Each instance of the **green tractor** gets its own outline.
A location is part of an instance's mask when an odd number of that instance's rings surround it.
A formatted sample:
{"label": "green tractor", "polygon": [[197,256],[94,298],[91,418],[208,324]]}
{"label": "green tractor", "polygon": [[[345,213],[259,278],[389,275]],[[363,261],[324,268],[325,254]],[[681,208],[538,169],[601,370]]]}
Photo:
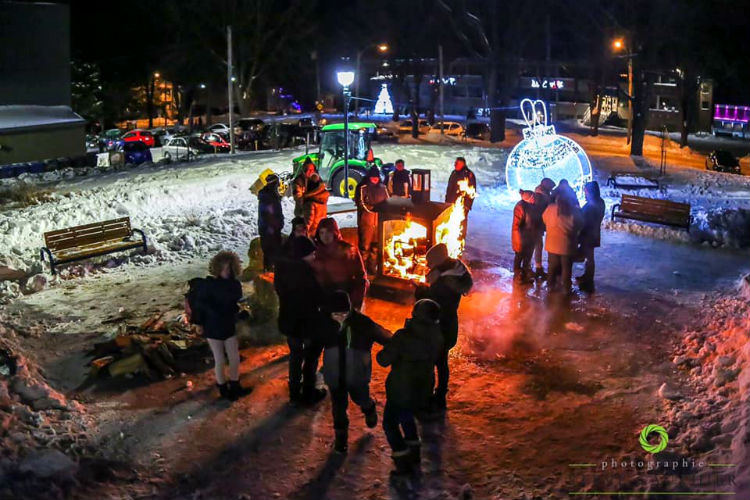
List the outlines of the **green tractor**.
{"label": "green tractor", "polygon": [[381,168],[383,164],[379,158],[372,158],[368,161],[371,140],[376,128],[375,124],[370,122],[354,122],[348,124],[349,135],[348,186],[345,180],[344,165],[344,156],[345,140],[343,123],[327,125],[321,129],[320,147],[318,152],[300,156],[293,160],[293,178],[300,174],[305,159],[309,157],[315,164],[318,173],[329,188],[334,196],[353,198],[358,184],[364,178],[369,167],[373,164]]}

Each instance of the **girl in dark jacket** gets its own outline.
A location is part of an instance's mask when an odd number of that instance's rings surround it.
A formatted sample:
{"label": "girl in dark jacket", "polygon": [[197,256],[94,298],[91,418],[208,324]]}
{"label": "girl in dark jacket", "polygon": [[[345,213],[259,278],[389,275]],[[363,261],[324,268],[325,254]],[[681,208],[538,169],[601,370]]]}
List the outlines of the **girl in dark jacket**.
{"label": "girl in dark jacket", "polygon": [[[242,391],[239,382],[239,356],[238,341],[235,331],[235,321],[239,308],[237,302],[242,298],[242,289],[237,277],[241,271],[240,259],[236,253],[228,251],[221,251],[212,258],[209,265],[210,276],[192,285],[196,288],[194,317],[200,317],[200,325],[214,356],[216,382],[222,397],[234,400],[240,396]],[[228,358],[229,365],[228,382],[225,374],[225,365]]]}
{"label": "girl in dark jacket", "polygon": [[403,328],[398,330],[376,357],[378,363],[383,367],[392,366],[386,381],[386,401],[383,417],[383,428],[392,451],[396,474],[410,473],[421,464],[420,444],[415,417],[415,412],[426,409],[429,405],[434,383],[434,365],[443,349],[443,341],[439,323],[440,307],[435,301],[423,299],[416,302],[412,312],[412,318],[407,320]]}
{"label": "girl in dark jacket", "polygon": [[598,182],[592,181],[585,184],[584,189],[586,203],[582,209],[582,213],[583,225],[579,237],[579,252],[585,260],[585,267],[583,275],[576,278],[580,289],[585,292],[594,292],[594,276],[595,270],[594,249],[600,246],[601,234],[601,225],[605,212],[605,205],[604,201],[601,197]]}

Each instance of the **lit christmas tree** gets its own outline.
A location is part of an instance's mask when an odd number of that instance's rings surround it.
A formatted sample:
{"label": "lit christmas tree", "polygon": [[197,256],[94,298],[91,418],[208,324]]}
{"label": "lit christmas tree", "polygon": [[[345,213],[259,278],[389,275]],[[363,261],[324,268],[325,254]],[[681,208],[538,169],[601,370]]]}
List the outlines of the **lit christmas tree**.
{"label": "lit christmas tree", "polygon": [[390,95],[388,91],[387,84],[382,84],[381,90],[374,108],[374,113],[379,114],[393,114],[393,108],[391,99]]}

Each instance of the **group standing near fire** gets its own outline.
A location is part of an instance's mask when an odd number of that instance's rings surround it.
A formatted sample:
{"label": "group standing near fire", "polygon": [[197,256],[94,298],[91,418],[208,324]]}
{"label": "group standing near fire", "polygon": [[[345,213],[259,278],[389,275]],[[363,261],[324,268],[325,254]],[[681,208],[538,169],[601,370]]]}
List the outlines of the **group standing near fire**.
{"label": "group standing near fire", "polygon": [[[279,302],[278,328],[287,338],[289,349],[288,383],[290,403],[295,406],[317,404],[329,393],[317,385],[318,365],[323,353],[323,376],[331,396],[335,452],[347,453],[349,421],[348,406],[350,398],[361,410],[366,426],[373,429],[378,423],[377,406],[370,392],[373,343],[383,346],[375,358],[380,365],[391,369],[386,381],[382,426],[391,450],[396,474],[410,474],[420,468],[421,447],[416,420],[447,410],[450,350],[457,344],[459,328],[458,310],[462,298],[474,287],[471,272],[461,260],[451,256],[445,243],[434,244],[424,255],[427,270],[423,283],[415,283],[415,304],[403,327],[393,334],[363,312],[363,304],[377,252],[377,205],[391,197],[410,198],[412,182],[402,159],[398,160],[385,185],[376,166],[372,166],[356,191],[358,247],[345,241],[334,218],[326,217],[327,192],[311,161],[306,161],[299,176],[291,182],[295,206],[291,233],[284,243],[280,232],[283,224],[278,176],[271,174],[266,179],[266,186],[259,191],[259,227],[265,270],[274,269],[273,283]],[[545,177],[535,191],[520,190],[521,199],[513,209],[512,241],[515,279],[521,284],[547,278],[549,289],[571,290],[573,261],[585,261],[585,271],[577,280],[582,291],[594,291],[594,251],[600,244],[600,227],[605,211],[596,181],[584,186],[586,205],[581,209],[575,192],[564,178],[558,185]],[[239,353],[234,321],[242,291],[238,278],[240,270],[239,258],[232,252],[221,252],[210,262],[211,277],[191,280],[185,303],[191,321],[201,327],[214,355],[216,381],[221,397],[234,400],[244,392],[239,383]],[[476,194],[476,178],[463,157],[457,157],[447,186],[445,202],[464,209],[461,237],[465,237],[467,218]],[[548,269],[545,273],[542,263],[542,248],[548,252]],[[228,380],[224,369],[228,359]]]}

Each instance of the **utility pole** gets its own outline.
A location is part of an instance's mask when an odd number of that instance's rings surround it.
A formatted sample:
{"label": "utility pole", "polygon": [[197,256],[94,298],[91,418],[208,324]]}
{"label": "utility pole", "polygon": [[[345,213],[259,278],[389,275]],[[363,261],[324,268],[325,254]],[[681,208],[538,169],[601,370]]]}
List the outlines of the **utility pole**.
{"label": "utility pole", "polygon": [[440,129],[441,135],[444,134],[444,83],[443,54],[442,45],[438,45],[439,67],[439,95],[440,117],[440,122],[441,124]]}
{"label": "utility pole", "polygon": [[628,117],[627,140],[628,146],[631,142],[632,138],[633,112],[633,58],[630,46],[628,46]]}
{"label": "utility pole", "polygon": [[229,107],[228,114],[230,142],[231,149],[230,150],[231,154],[235,154],[235,143],[233,127],[233,120],[232,116],[233,108],[233,86],[232,75],[233,71],[232,58],[232,31],[231,26],[227,26],[227,76],[228,98],[228,103]]}

